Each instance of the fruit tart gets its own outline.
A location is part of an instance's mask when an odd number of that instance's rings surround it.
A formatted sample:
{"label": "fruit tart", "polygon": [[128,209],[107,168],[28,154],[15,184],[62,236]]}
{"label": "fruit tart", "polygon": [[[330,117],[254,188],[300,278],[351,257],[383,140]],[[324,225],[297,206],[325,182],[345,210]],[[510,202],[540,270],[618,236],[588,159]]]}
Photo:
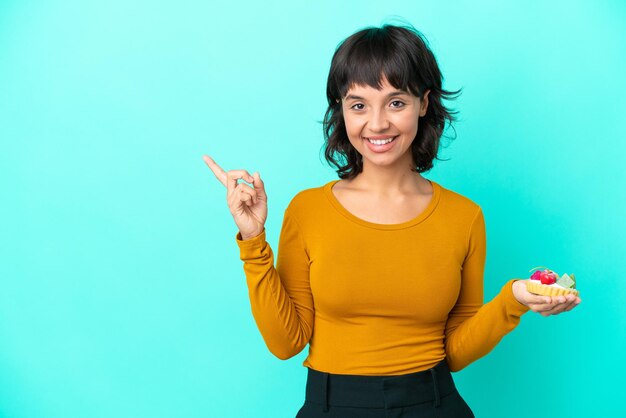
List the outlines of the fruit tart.
{"label": "fruit tart", "polygon": [[[532,293],[547,296],[557,296],[570,294],[579,295],[579,291],[575,289],[576,286],[574,274],[567,274],[565,273],[559,277],[559,275],[546,267],[536,267],[530,270],[530,272],[535,271],[530,277],[530,280],[526,281],[527,290]],[[541,268],[545,270],[536,270]]]}

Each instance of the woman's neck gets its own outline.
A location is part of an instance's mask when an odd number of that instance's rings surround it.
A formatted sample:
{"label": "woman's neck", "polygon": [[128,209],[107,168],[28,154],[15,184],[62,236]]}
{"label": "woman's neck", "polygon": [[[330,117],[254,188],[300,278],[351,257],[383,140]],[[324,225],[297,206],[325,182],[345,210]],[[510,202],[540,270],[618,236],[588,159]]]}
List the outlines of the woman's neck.
{"label": "woman's neck", "polygon": [[376,167],[376,169],[364,170],[355,177],[346,183],[349,188],[370,193],[375,196],[386,197],[421,194],[430,194],[430,182],[418,173],[409,170],[399,173],[397,169],[393,170]]}

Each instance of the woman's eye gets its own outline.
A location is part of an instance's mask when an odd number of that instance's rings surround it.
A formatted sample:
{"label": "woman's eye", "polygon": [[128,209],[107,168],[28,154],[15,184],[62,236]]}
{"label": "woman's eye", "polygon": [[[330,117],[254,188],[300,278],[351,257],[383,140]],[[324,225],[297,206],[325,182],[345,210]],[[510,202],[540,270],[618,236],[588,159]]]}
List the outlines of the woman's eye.
{"label": "woman's eye", "polygon": [[[392,102],[391,101],[392,107],[396,108],[400,108],[405,106],[405,103],[401,101],[397,100]],[[360,103],[358,103],[351,106],[351,109],[356,110],[363,110],[363,107],[364,105]]]}

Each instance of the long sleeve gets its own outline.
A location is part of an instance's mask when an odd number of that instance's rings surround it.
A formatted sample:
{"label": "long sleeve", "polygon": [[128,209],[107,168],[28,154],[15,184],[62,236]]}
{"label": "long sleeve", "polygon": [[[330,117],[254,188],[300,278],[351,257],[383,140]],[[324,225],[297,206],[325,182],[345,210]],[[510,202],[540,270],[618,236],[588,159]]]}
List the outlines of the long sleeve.
{"label": "long sleeve", "polygon": [[449,366],[452,371],[458,371],[490,352],[505,335],[511,331],[519,324],[521,316],[530,309],[516,300],[512,291],[512,285],[515,279],[506,282],[499,293],[489,302],[483,305],[483,289],[484,271],[486,256],[486,236],[484,216],[479,206],[470,229],[468,251],[462,267],[461,278],[461,289],[457,302],[449,314],[445,329],[445,350]]}
{"label": "long sleeve", "polygon": [[310,339],[313,331],[314,307],[309,281],[309,259],[301,232],[297,222],[286,208],[279,240],[276,268],[274,266],[274,255],[270,246],[266,241],[266,231],[255,237],[242,241],[241,232],[237,232],[236,239],[239,248],[247,283],[251,308],[257,326],[269,350],[277,357],[284,360],[294,356],[303,350]]}

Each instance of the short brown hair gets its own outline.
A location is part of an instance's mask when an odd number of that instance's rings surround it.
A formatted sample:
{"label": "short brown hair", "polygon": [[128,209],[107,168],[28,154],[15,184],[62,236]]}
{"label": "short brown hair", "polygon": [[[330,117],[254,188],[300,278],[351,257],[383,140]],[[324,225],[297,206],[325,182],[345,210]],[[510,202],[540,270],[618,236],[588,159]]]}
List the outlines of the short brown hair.
{"label": "short brown hair", "polygon": [[327,84],[328,108],[322,121],[325,141],[324,155],[328,163],[336,167],[339,178],[353,178],[362,171],[362,157],[350,143],[346,132],[341,101],[352,85],[367,85],[381,90],[383,74],[394,88],[409,92],[423,100],[425,91],[429,90],[429,103],[426,114],[421,118],[417,134],[411,146],[411,150],[416,167],[411,170],[421,173],[431,169],[439,151],[440,140],[447,120],[450,124],[457,119],[453,116],[459,112],[450,110],[443,105],[442,100],[456,99],[462,90],[450,91],[442,89],[442,76],[435,58],[424,36],[413,27],[386,24],[380,27],[369,27],[356,32],[339,44],[332,58]]}

